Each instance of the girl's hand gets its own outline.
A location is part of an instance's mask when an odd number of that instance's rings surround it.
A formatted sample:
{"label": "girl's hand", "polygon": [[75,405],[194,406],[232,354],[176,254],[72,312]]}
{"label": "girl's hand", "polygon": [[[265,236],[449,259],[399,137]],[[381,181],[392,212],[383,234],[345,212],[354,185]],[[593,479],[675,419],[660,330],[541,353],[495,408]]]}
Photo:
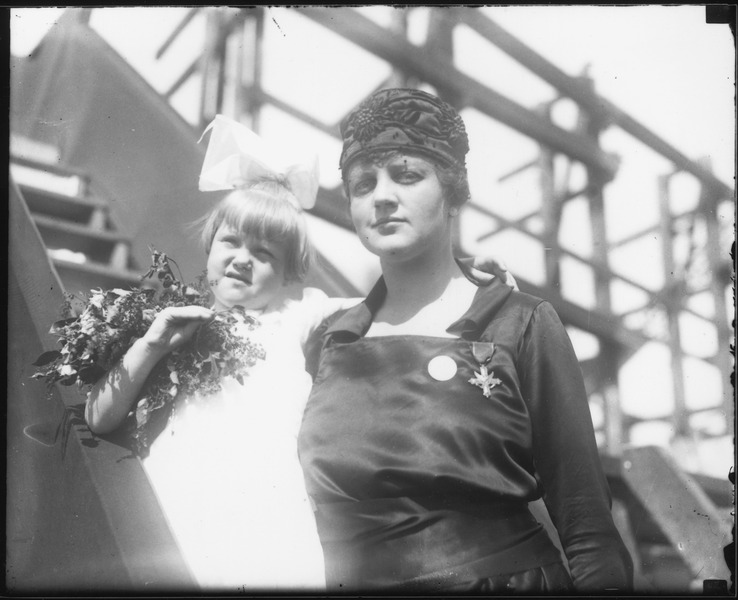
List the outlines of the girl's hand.
{"label": "girl's hand", "polygon": [[142,339],[155,354],[163,356],[185,343],[194,333],[199,326],[212,320],[215,314],[212,310],[202,307],[193,305],[180,307],[168,307],[161,311],[157,316]]}
{"label": "girl's hand", "polygon": [[86,403],[85,418],[92,432],[99,434],[109,433],[119,427],[133,406],[144,383],[158,361],[190,338],[201,324],[208,322],[215,316],[214,310],[192,305],[180,307],[169,307],[158,313],[145,335],[136,341],[117,364],[90,389]]}
{"label": "girl's hand", "polygon": [[[463,258],[459,260],[468,267],[487,275],[493,275],[497,277],[514,290],[519,291],[519,288],[515,279],[502,261],[498,260],[490,256],[485,257]],[[479,279],[485,279],[483,274]],[[487,277],[486,279],[491,279],[491,277]],[[480,276],[477,272],[476,276]]]}

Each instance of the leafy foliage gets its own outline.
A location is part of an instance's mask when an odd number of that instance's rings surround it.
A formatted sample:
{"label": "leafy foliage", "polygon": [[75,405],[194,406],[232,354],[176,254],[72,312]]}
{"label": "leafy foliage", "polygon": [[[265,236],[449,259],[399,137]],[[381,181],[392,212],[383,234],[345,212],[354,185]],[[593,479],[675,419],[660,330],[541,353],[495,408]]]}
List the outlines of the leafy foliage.
{"label": "leafy foliage", "polygon": [[[66,293],[62,309],[62,319],[52,324],[50,333],[58,336],[61,349],[43,352],[32,365],[39,367],[32,377],[45,380],[50,386],[56,383],[88,390],[117,363],[138,338],[144,335],[160,311],[167,307],[193,305],[211,307],[212,299],[203,274],[193,284],[184,284],[171,270],[176,261],[151,247],[152,263],[142,280],[156,277],[161,283],[161,292],[150,288],[93,290],[83,298]],[[129,417],[128,422],[136,452],[143,457],[155,435],[155,428],[171,416],[177,397],[189,397],[196,393],[207,395],[220,391],[222,377],[232,377],[242,383],[250,367],[266,356],[262,347],[237,331],[241,326],[252,331],[259,323],[246,314],[242,307],[236,306],[228,310],[217,312],[213,320],[199,327],[191,339],[158,363],[149,376]]]}

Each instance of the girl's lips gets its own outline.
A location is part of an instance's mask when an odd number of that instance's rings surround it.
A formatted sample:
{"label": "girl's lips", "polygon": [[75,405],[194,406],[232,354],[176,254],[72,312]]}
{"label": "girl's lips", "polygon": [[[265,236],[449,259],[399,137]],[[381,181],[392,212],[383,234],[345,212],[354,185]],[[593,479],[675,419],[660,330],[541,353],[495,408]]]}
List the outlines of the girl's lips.
{"label": "girl's lips", "polygon": [[229,273],[225,275],[227,276],[225,277],[236,280],[245,284],[246,285],[251,285],[251,281],[245,277],[234,273]]}

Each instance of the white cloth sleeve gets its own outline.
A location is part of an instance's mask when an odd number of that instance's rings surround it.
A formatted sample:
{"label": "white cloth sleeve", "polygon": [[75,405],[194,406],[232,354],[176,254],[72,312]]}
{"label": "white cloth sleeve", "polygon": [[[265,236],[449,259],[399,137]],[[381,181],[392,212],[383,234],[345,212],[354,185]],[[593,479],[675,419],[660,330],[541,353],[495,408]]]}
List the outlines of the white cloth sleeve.
{"label": "white cloth sleeve", "polygon": [[333,298],[329,297],[321,290],[317,288],[308,287],[303,290],[300,313],[303,327],[302,329],[301,344],[303,348],[309,336],[320,324],[323,320],[337,311],[351,307],[357,304],[363,300],[362,298]]}

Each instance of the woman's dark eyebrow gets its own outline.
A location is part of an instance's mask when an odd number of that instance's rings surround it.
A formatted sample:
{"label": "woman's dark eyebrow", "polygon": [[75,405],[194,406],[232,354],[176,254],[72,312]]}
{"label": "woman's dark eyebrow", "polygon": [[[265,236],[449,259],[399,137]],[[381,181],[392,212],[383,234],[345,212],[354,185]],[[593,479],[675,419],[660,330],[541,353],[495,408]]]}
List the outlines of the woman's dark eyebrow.
{"label": "woman's dark eyebrow", "polygon": [[426,166],[423,162],[417,161],[412,161],[412,158],[408,157],[404,157],[401,162],[399,160],[398,162],[389,164],[388,167],[394,170],[405,171],[410,169],[421,170],[426,168]]}
{"label": "woman's dark eyebrow", "polygon": [[371,169],[365,165],[358,165],[353,169],[351,170],[348,176],[348,180],[351,181],[362,177],[366,175],[371,173]]}

